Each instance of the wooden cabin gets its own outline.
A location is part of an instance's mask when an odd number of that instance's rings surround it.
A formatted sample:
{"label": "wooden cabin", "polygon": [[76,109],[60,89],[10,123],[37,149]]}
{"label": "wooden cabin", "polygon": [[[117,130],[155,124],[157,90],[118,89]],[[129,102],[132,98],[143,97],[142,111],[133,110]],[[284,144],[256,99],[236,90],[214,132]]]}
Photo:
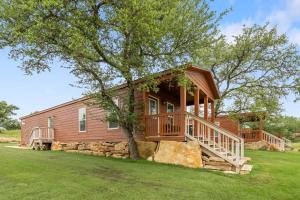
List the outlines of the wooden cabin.
{"label": "wooden cabin", "polygon": [[[221,128],[215,125],[214,104],[215,100],[220,98],[219,93],[211,72],[191,65],[182,72],[186,78],[190,80],[192,86],[188,89],[179,85],[177,80],[178,74],[167,71],[158,74],[159,84],[159,90],[157,93],[150,91],[149,92],[135,91],[135,111],[140,118],[141,130],[136,130],[135,136],[137,140],[154,141],[168,140],[171,141],[182,141],[193,140],[198,141],[202,148],[207,150],[233,164],[239,167],[244,152],[242,139],[229,131]],[[87,106],[88,98],[84,97],[48,109],[30,114],[21,118],[22,123],[21,130],[21,143],[25,145],[32,145],[35,141],[38,143],[50,143],[54,141],[66,142],[99,141],[117,142],[118,141],[126,141],[123,131],[117,123],[103,120],[108,112],[94,106]],[[122,85],[115,88],[118,95],[116,100],[121,106],[122,100],[127,91],[126,86]],[[136,80],[136,84],[140,84],[143,80]],[[188,112],[187,108],[192,107],[192,112]],[[200,116],[200,109],[202,113]]]}
{"label": "wooden cabin", "polygon": [[[267,144],[277,146],[275,147],[279,150],[284,150],[285,143],[288,143],[288,140],[283,139],[269,133],[264,130],[264,122],[267,116],[267,112],[263,112],[257,113],[250,112],[246,113],[241,113],[235,116],[223,115],[218,116],[215,121],[216,121],[216,124],[222,128],[226,129],[238,136],[242,138],[243,138],[245,143],[253,143],[261,141],[265,141]],[[252,123],[252,128],[248,125],[247,127],[247,123]]]}

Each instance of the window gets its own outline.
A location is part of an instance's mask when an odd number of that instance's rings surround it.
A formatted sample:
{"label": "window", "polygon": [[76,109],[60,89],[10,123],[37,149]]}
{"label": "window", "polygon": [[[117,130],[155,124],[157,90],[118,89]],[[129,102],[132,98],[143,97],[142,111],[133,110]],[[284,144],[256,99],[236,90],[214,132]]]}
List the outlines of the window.
{"label": "window", "polygon": [[86,108],[80,108],[79,111],[79,131],[81,132],[85,132],[86,130]]}
{"label": "window", "polygon": [[53,128],[53,117],[48,117],[48,128]]}
{"label": "window", "polygon": [[167,113],[171,113],[174,112],[174,104],[167,102]]}
{"label": "window", "polygon": [[153,98],[149,98],[149,115],[154,115],[158,114],[158,99]]}
{"label": "window", "polygon": [[[117,121],[110,119],[108,121],[108,129],[118,129],[119,127],[119,123]],[[113,98],[114,103],[118,106],[119,106],[119,99],[117,98]],[[107,113],[110,115],[111,115],[111,113]]]}

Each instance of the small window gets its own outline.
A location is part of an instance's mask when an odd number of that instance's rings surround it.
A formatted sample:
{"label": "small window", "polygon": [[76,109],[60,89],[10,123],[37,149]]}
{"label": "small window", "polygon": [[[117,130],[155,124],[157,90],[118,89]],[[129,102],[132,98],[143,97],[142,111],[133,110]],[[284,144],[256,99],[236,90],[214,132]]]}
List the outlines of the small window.
{"label": "small window", "polygon": [[53,128],[53,117],[48,117],[48,128]]}
{"label": "small window", "polygon": [[86,130],[86,108],[80,108],[79,111],[79,131],[81,132],[85,132]]}
{"label": "small window", "polygon": [[167,105],[167,113],[173,113],[174,111],[174,104],[168,102]]}
{"label": "small window", "polygon": [[154,115],[158,114],[158,100],[153,98],[149,98],[149,115]]}
{"label": "small window", "polygon": [[[108,129],[118,129],[119,127],[119,123],[117,121],[109,119],[108,122]],[[117,98],[113,98],[114,103],[118,106],[119,106],[119,99]],[[110,116],[110,113],[109,114]]]}

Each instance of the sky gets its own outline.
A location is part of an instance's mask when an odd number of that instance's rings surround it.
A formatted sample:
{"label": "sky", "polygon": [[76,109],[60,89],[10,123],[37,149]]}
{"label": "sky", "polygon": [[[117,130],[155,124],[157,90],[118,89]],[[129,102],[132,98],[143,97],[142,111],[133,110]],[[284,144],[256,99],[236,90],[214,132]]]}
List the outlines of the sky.
{"label": "sky", "polygon": [[[39,74],[34,74],[30,76],[25,75],[23,71],[19,68],[21,62],[9,59],[9,49],[2,49],[0,52],[0,101],[4,100],[10,104],[14,104],[20,108],[17,112],[16,118],[44,109],[81,97],[84,90],[70,85],[75,83],[76,79],[67,69],[61,68],[59,63],[53,63],[51,72],[46,72]],[[220,24],[222,32],[230,39],[232,35],[240,34],[243,25],[262,24],[268,22],[272,25],[276,25],[280,33],[286,33],[292,43],[298,44],[300,51],[300,0],[216,0],[212,4],[212,9],[219,12],[227,8],[232,8],[232,11],[224,17]],[[298,117],[300,117],[300,102],[293,102],[294,97],[291,93],[287,98],[282,99],[284,110],[283,114]]]}

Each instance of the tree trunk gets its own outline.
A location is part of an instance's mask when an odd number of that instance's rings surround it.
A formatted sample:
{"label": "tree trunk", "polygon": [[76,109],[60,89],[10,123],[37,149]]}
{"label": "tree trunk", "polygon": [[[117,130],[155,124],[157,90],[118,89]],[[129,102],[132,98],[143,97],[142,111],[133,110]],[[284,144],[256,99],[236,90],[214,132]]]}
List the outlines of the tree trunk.
{"label": "tree trunk", "polygon": [[134,116],[134,87],[132,83],[132,81],[127,81],[128,91],[128,112],[127,119],[125,123],[125,130],[128,140],[128,144],[130,156],[131,159],[135,160],[139,159],[139,156],[137,146],[134,137],[133,133],[134,131],[134,123],[136,123],[133,116]]}
{"label": "tree trunk", "polygon": [[139,159],[139,156],[136,142],[133,135],[133,132],[132,132],[126,128],[123,129],[125,130],[128,141],[128,145],[130,156],[131,159],[135,160]]}

